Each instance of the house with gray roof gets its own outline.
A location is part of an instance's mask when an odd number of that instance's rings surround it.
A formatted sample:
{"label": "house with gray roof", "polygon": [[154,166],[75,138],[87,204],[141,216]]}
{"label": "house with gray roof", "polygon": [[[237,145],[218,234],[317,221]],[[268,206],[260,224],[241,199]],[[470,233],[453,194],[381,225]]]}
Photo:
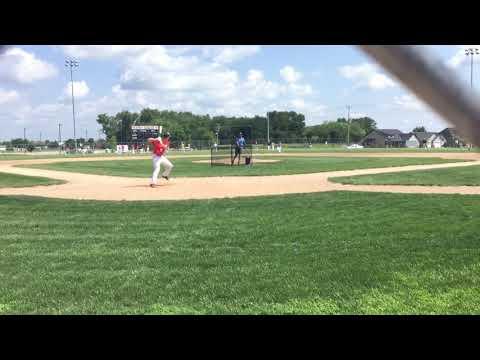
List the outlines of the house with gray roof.
{"label": "house with gray roof", "polygon": [[362,139],[361,144],[366,147],[404,147],[406,139],[404,133],[397,129],[376,129],[371,132],[366,136]]}
{"label": "house with gray roof", "polygon": [[[438,133],[430,132],[418,132],[404,133],[397,129],[375,129],[361,140],[361,144],[366,147],[395,147],[424,148],[439,148],[444,146],[448,146],[448,139],[442,132]],[[464,144],[456,136],[455,138],[456,132],[447,132],[450,134],[451,142],[456,143],[458,140],[460,144]],[[461,145],[453,145],[456,146],[463,146]]]}
{"label": "house with gray roof", "polygon": [[445,138],[446,142],[445,146],[450,147],[460,147],[467,146],[468,142],[461,137],[457,132],[455,128],[446,128],[440,132],[438,133],[441,135]]}
{"label": "house with gray roof", "polygon": [[441,134],[433,132],[414,132],[409,134],[408,138],[406,141],[405,146],[411,148],[438,148],[443,147],[446,142],[446,140]]}

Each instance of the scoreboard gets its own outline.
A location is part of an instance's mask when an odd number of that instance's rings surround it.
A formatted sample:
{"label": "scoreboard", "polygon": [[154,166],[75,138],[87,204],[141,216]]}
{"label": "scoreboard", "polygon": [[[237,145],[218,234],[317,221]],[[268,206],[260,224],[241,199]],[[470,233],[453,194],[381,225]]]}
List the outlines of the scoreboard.
{"label": "scoreboard", "polygon": [[135,142],[143,142],[147,140],[149,138],[154,138],[158,137],[161,132],[162,134],[162,126],[154,125],[139,125],[137,126],[133,126],[131,127],[132,131],[132,141]]}

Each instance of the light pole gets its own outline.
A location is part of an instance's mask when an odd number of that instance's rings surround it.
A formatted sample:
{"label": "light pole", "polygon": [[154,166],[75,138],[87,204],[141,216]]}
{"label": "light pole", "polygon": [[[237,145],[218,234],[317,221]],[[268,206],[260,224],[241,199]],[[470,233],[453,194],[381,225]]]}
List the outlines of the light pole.
{"label": "light pole", "polygon": [[65,60],[65,66],[70,68],[71,80],[72,100],[72,105],[73,125],[73,131],[75,147],[75,152],[77,152],[76,130],[75,121],[75,117],[74,96],[73,75],[73,67],[77,68],[79,65],[77,61],[75,60]]}
{"label": "light pole", "polygon": [[271,145],[270,144],[269,129],[269,112],[267,112],[267,146]]}
{"label": "light pole", "polygon": [[350,138],[350,105],[347,105],[347,111],[348,109],[347,118],[347,146],[349,146]]}
{"label": "light pole", "polygon": [[473,59],[474,55],[479,55],[479,49],[477,48],[467,48],[469,49],[465,49],[465,55],[471,57],[471,87],[473,90]]}
{"label": "light pole", "polygon": [[61,153],[62,146],[61,143],[61,128],[62,124],[59,123],[58,125],[59,127],[59,153]]}
{"label": "light pole", "polygon": [[26,152],[27,145],[26,142],[26,128],[24,128],[24,152]]}

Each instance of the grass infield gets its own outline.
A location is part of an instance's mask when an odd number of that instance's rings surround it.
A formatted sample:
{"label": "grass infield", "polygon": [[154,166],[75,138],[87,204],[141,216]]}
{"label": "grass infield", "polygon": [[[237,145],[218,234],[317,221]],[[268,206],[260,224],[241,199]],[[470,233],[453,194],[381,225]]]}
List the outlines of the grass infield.
{"label": "grass infield", "polygon": [[333,182],[337,182],[345,184],[366,185],[414,185],[437,186],[480,186],[480,166],[469,166],[467,167],[461,167],[445,169],[424,170],[372,175],[362,175],[358,176],[330,178],[329,180]]}
{"label": "grass infield", "polygon": [[[241,166],[217,166],[211,167],[209,163],[193,163],[200,158],[184,158],[170,159],[174,165],[171,177],[197,177],[220,176],[262,176],[309,173],[342,170],[348,170],[368,168],[379,168],[412,165],[435,164],[463,161],[437,158],[410,158],[334,157],[281,157],[265,157],[260,158],[279,160],[277,163],[254,163],[252,167]],[[132,177],[150,177],[152,172],[152,163],[151,159],[135,160],[97,161],[66,162],[32,165],[21,165],[26,167],[44,169],[75,172],[80,173]]]}
{"label": "grass infield", "polygon": [[330,192],[298,195],[201,201],[155,202],[110,202],[78,201],[24,197],[0,197],[0,313],[5,314],[480,314],[480,246],[478,240],[479,196],[398,194],[343,192]]}
{"label": "grass infield", "polygon": [[43,177],[37,177],[18,175],[17,174],[3,173],[0,172],[0,188],[11,187],[27,187],[41,185],[48,185],[61,184],[66,183],[61,180],[51,179]]}

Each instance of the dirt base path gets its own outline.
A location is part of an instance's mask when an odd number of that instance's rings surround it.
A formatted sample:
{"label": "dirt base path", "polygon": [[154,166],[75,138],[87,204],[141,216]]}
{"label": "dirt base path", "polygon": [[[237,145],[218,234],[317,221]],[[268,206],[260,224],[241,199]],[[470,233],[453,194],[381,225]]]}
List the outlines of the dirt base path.
{"label": "dirt base path", "polygon": [[[332,177],[431,169],[480,165],[480,153],[409,153],[401,154],[386,153],[324,154],[302,153],[268,154],[268,156],[322,156],[335,157],[339,156],[362,157],[440,157],[448,159],[468,159],[473,161],[462,163],[424,165],[328,172],[305,174],[272,176],[224,177],[173,178],[169,181],[161,180],[157,188],[149,188],[149,178],[129,178],[113,176],[92,175],[48,170],[20,168],[14,166],[20,164],[35,164],[70,161],[91,161],[136,159],[145,157],[112,158],[54,159],[13,160],[0,162],[0,172],[5,172],[23,175],[48,177],[67,181],[67,184],[21,188],[0,188],[0,195],[26,195],[68,199],[111,200],[171,200],[200,199],[304,193],[341,190],[358,191],[413,193],[431,193],[480,194],[480,186],[444,186],[356,185],[345,185],[329,182],[328,178]],[[171,155],[172,160],[178,156]]]}

